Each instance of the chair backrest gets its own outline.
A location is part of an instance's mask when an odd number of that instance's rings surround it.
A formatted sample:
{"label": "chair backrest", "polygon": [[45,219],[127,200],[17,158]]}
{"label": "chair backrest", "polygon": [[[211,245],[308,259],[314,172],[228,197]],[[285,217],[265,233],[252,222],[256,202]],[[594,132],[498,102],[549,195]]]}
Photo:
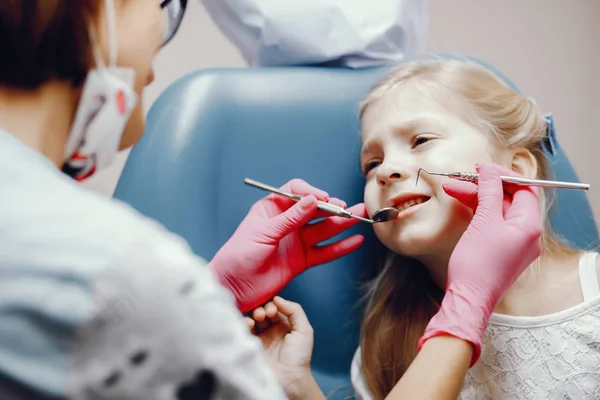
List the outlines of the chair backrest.
{"label": "chair backrest", "polygon": [[[246,176],[277,186],[297,176],[352,204],[362,202],[364,180],[358,162],[360,147],[357,103],[388,68],[357,70],[307,67],[288,68],[216,69],[201,70],[181,78],[164,92],[150,109],[145,136],[130,154],[114,196],[123,200],[185,238],[197,254],[209,260],[232,234],[253,203],[267,194],[242,183]],[[312,366],[317,381],[326,393],[333,389],[350,388],[349,369],[353,353],[357,347],[362,309],[358,302],[363,294],[361,283],[374,267],[369,261],[379,246],[369,226],[363,223],[346,234],[362,232],[368,240],[362,248],[349,256],[305,272],[284,289],[283,296],[302,304],[315,330],[315,345]],[[598,234],[587,199],[583,193],[562,191],[558,197],[558,212],[553,218],[555,229],[579,248],[598,245]],[[551,158],[558,179],[576,181],[577,177],[558,144]],[[348,393],[343,389],[334,398]]]}

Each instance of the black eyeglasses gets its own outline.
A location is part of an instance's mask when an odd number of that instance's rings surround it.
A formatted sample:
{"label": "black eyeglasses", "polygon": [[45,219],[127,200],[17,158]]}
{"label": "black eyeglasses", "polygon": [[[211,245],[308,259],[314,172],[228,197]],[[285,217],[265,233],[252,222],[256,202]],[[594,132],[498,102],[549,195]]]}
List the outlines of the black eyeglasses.
{"label": "black eyeglasses", "polygon": [[165,36],[163,40],[163,47],[171,40],[178,30],[187,7],[187,0],[158,0],[165,19],[166,27]]}

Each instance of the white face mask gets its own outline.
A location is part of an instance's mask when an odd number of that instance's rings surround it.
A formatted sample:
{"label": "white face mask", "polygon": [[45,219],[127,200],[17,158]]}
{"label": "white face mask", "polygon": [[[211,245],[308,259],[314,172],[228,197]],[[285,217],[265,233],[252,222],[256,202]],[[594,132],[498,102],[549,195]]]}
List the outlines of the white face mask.
{"label": "white face mask", "polygon": [[80,181],[89,177],[97,171],[112,163],[118,151],[125,127],[138,101],[138,97],[134,89],[135,73],[133,68],[116,67],[116,58],[117,50],[114,0],[105,0],[109,41],[109,63],[105,67],[93,32],[90,28],[90,40],[93,47],[97,67],[89,72],[83,87],[81,98],[66,145],[65,158],[63,172]]}

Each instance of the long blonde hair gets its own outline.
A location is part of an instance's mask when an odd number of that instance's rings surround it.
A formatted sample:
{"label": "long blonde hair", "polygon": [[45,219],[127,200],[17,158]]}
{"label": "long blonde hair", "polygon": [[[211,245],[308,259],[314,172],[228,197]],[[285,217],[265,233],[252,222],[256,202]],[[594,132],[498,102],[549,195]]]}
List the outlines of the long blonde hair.
{"label": "long blonde hair", "polygon": [[[537,178],[549,179],[550,171],[543,147],[543,141],[546,136],[547,124],[534,103],[509,88],[487,69],[474,62],[466,60],[428,60],[409,63],[401,66],[375,85],[360,104],[360,116],[389,90],[410,86],[410,90],[417,90],[426,95],[432,95],[441,100],[451,97],[455,111],[468,122],[507,148],[523,147],[529,150],[537,161]],[[367,295],[368,301],[361,331],[361,357],[365,380],[375,399],[384,399],[405,372],[417,354],[417,343],[427,324],[439,308],[444,292],[434,283],[425,267],[417,261],[389,253],[379,274],[370,285]],[[553,258],[576,253],[553,234],[545,217],[550,205],[550,193],[546,192],[541,197],[545,230],[542,236],[543,254]]]}

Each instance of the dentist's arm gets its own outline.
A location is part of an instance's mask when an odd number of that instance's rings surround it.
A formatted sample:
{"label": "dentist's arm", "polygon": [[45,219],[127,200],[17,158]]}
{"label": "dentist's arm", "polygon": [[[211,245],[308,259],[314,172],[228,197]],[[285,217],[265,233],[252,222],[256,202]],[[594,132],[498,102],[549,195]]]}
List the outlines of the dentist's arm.
{"label": "dentist's arm", "polygon": [[[478,169],[480,176],[478,185],[453,180],[443,187],[448,194],[476,210],[473,219],[454,250],[449,263],[447,288],[440,310],[431,320],[419,342],[420,351],[413,363],[386,399],[391,400],[408,399],[428,399],[449,400],[458,398],[467,369],[476,363],[481,353],[481,343],[491,314],[502,296],[527,267],[541,255],[540,237],[542,230],[538,198],[535,191],[526,187],[515,188],[509,205],[504,205],[505,189],[499,175],[516,175],[494,164],[482,164]],[[487,261],[483,266],[481,260]]]}

